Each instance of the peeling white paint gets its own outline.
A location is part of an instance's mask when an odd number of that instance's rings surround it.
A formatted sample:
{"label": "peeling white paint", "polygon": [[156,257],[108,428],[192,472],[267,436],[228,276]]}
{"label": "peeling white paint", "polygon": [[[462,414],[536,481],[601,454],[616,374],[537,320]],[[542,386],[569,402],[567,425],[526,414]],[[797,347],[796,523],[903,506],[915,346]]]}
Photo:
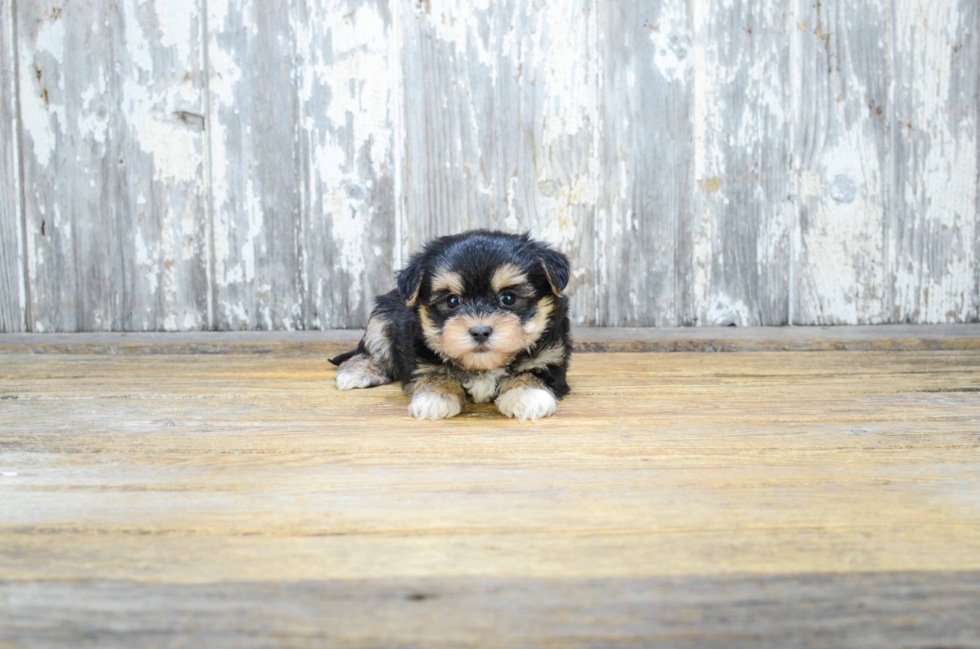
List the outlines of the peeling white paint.
{"label": "peeling white paint", "polygon": [[17,44],[13,39],[12,6],[5,2],[0,21],[0,332],[14,332],[25,330],[27,326],[24,235],[22,210],[19,198],[22,194],[20,167],[21,159],[19,136],[20,127],[17,116],[16,79],[12,73],[17,53]]}
{"label": "peeling white paint", "polygon": [[19,55],[21,122],[26,138],[32,145],[34,158],[41,164],[50,166],[58,141],[58,134],[67,124],[65,107],[59,100],[63,93],[64,83],[61,63],[64,59],[66,34],[63,20],[39,22],[35,41],[31,43],[23,33],[19,45]]}
{"label": "peeling white paint", "polygon": [[650,39],[654,46],[654,65],[668,81],[685,82],[688,72],[689,54],[691,46],[688,23],[688,4],[679,2],[667,2],[660,5],[662,10],[655,23],[646,25],[650,30]]}
{"label": "peeling white paint", "polygon": [[82,138],[104,146],[106,141],[111,113],[107,110],[99,110],[101,104],[106,91],[104,76],[100,76],[98,86],[91,83],[81,96],[82,110],[79,114],[77,124],[77,131]]}
{"label": "peeling white paint", "polygon": [[[696,183],[709,182],[721,174],[718,149],[709,149],[709,135],[721,132],[723,128],[716,82],[712,72],[719,65],[717,47],[712,36],[709,22],[711,11],[706,0],[693,0],[691,4],[694,36],[694,45],[692,54],[693,76],[693,158],[694,176]],[[704,308],[709,302],[712,282],[713,226],[709,204],[710,198],[702,191],[694,190],[694,221],[692,225],[693,269],[694,276],[691,288],[697,312],[704,319]]]}
{"label": "peeling white paint", "polygon": [[[142,150],[152,154],[157,178],[161,180],[167,180],[179,182],[193,182],[199,179],[201,154],[199,135],[185,128],[175,126],[172,117],[160,119],[140,110],[145,106],[138,99],[132,102],[132,127]],[[133,88],[127,80],[126,91],[127,97],[132,98]]]}
{"label": "peeling white paint", "polygon": [[[231,283],[243,280],[244,270],[232,260],[229,239],[226,233],[232,231],[232,211],[231,176],[236,170],[236,161],[231,159],[227,147],[228,130],[223,115],[237,106],[236,98],[238,87],[242,80],[242,70],[231,53],[221,46],[218,37],[222,30],[228,24],[231,0],[217,0],[207,3],[209,32],[207,46],[210,66],[209,89],[211,95],[208,133],[211,156],[211,190],[213,206],[214,253],[212,263],[214,268],[213,281],[219,289],[227,288]],[[241,328],[248,326],[248,317],[243,305],[234,305],[221,301],[219,308],[228,321],[239,323]]]}
{"label": "peeling white paint", "polygon": [[[820,176],[810,174],[803,186],[802,198],[810,211],[806,220],[811,224],[802,243],[806,273],[800,313],[804,320],[831,323],[880,323],[883,314],[882,291],[885,281],[883,261],[883,221],[886,198],[883,192],[883,174],[873,140],[861,136],[859,127],[841,132],[837,145],[823,149],[819,163]],[[879,291],[874,296],[868,291]]]}
{"label": "peeling white paint", "polygon": [[199,12],[197,0],[171,0],[164,2],[153,2],[152,7],[155,12],[159,27],[159,37],[155,39],[161,47],[172,49],[174,58],[179,61],[188,61],[194,57],[194,50],[197,45],[197,40],[192,36],[197,32],[193,28],[193,21],[197,19]]}
{"label": "peeling white paint", "polygon": [[579,233],[578,229],[579,223],[578,215],[583,213],[582,207],[589,209],[595,204],[594,185],[590,176],[586,174],[581,174],[571,179],[571,184],[558,185],[558,191],[545,195],[541,203],[549,217],[536,234],[540,238],[555,245],[562,250],[571,249]]}
{"label": "peeling white paint", "polygon": [[520,222],[518,217],[515,203],[518,199],[518,187],[519,177],[515,174],[510,177],[508,184],[506,201],[507,209],[507,215],[504,222],[505,227],[508,232],[517,233],[520,228]]}
{"label": "peeling white paint", "polygon": [[[130,0],[126,3],[125,34],[127,51],[133,68],[125,78],[121,100],[126,120],[142,150],[152,155],[158,179],[191,182],[198,178],[201,155],[199,134],[177,123],[174,114],[180,107],[176,103],[181,86],[167,83],[148,83],[147,80],[162,79],[165,74],[173,74],[172,70],[155,70],[151,51],[155,45],[136,18],[139,14],[137,0]],[[192,20],[196,20],[196,14],[188,12],[186,7],[161,11],[157,17],[167,17],[160,25],[171,39],[182,32],[184,46],[174,48],[189,57],[195,32],[192,28]],[[173,42],[168,42],[166,47],[174,47]]]}
{"label": "peeling white paint", "polygon": [[[82,3],[58,18],[26,21],[18,42],[23,140],[30,194],[27,269],[36,300],[54,300],[49,283],[96,228],[83,212],[109,194],[109,219],[140,213],[127,260],[136,270],[133,323],[143,328],[184,329],[203,326],[186,274],[206,253],[199,203],[206,172],[213,179],[214,277],[221,317],[230,327],[303,328],[358,323],[369,308],[378,272],[436,230],[483,226],[530,231],[570,254],[574,264],[571,286],[576,321],[617,317],[658,299],[672,315],[682,298],[700,324],[757,324],[762,310],[784,297],[754,293],[778,282],[784,258],[798,275],[786,300],[799,304],[798,322],[961,321],[977,316],[977,158],[976,87],[954,67],[972,53],[955,53],[972,28],[959,0],[895,2],[898,43],[891,43],[892,2],[875,0],[843,13],[797,4],[696,0],[635,9],[644,31],[599,33],[606,7],[593,1],[511,2],[432,0],[389,7],[369,0],[313,0],[306,21],[297,12],[277,34],[263,33],[255,3],[208,0],[211,111],[204,116],[199,1],[148,4],[122,0],[112,14]],[[267,124],[249,122],[248,107],[266,88],[250,66],[262,56],[290,63],[297,114],[282,115],[285,153],[256,150]],[[657,157],[665,173],[691,157],[693,182],[677,182],[678,227],[639,250],[622,244],[654,231],[661,208],[637,172],[640,156]],[[648,120],[664,116],[664,106],[650,106],[650,74],[679,97],[689,92],[693,141],[649,138]],[[113,37],[116,50],[79,67],[73,22],[89,17],[92,42]],[[887,74],[893,47],[896,55],[897,124],[884,126],[874,74]],[[283,165],[283,179],[302,167],[295,204],[270,206],[290,192],[262,186],[270,165]],[[395,255],[388,251],[381,196],[394,176]],[[616,304],[593,305],[612,266],[625,277]],[[45,174],[73,175],[73,197],[47,200]],[[605,62],[610,39],[623,38],[640,61]],[[691,254],[691,276],[677,276],[675,240]],[[902,188],[887,185],[889,155],[901,155]],[[751,220],[751,242],[731,241],[740,216]],[[402,78],[415,62],[405,52],[425,55],[426,75]],[[116,326],[110,308],[96,305],[95,326]],[[303,223],[274,233],[278,220],[299,213]],[[126,186],[107,189],[117,167],[125,170]],[[671,316],[641,317],[639,324],[672,324]],[[782,166],[788,132],[794,176]],[[885,214],[891,194],[901,198],[898,215]],[[38,233],[40,221],[57,234],[57,244]],[[35,330],[60,326],[54,319],[36,318]],[[425,98],[431,111],[420,120],[414,104]],[[298,256],[300,268],[282,269],[287,255]],[[203,163],[205,136],[211,149],[210,170]],[[745,277],[727,276],[736,261]],[[902,151],[887,150],[892,132]],[[397,140],[403,129],[414,149]]]}
{"label": "peeling white paint", "polygon": [[159,280],[158,270],[155,263],[155,255],[152,255],[148,249],[145,239],[141,236],[135,237],[137,269],[142,273],[141,277],[148,284],[150,294],[155,294],[158,288]]}
{"label": "peeling white paint", "polygon": [[[235,90],[242,77],[242,70],[230,53],[217,46],[212,40],[212,45],[209,49],[211,75],[209,81],[209,87],[212,97],[212,104],[217,105],[234,106],[236,94]],[[223,2],[208,2],[209,9],[223,6]]]}
{"label": "peeling white paint", "polygon": [[976,64],[965,73],[973,76],[973,88],[960,88],[958,96],[953,85],[951,53],[973,29],[957,14],[961,3],[950,0],[917,0],[897,4],[897,51],[905,63],[910,87],[903,95],[911,101],[899,114],[915,116],[897,127],[909,153],[903,165],[907,184],[900,188],[904,197],[903,214],[910,222],[904,230],[910,233],[899,244],[894,267],[895,276],[896,308],[902,318],[915,322],[963,322],[977,317],[977,220],[977,183]]}
{"label": "peeling white paint", "polygon": [[742,300],[721,294],[713,296],[707,307],[704,317],[704,326],[727,326],[731,325],[742,326],[751,326],[756,320],[750,309]]}
{"label": "peeling white paint", "polygon": [[417,3],[417,11],[422,11],[424,4],[425,16],[434,36],[443,42],[446,46],[455,48],[458,56],[465,56],[470,64],[478,63],[484,68],[491,85],[497,85],[497,69],[496,60],[499,44],[496,40],[496,31],[486,24],[494,14],[491,5],[491,0],[430,0],[426,3]]}
{"label": "peeling white paint", "polygon": [[[366,287],[369,260],[366,226],[372,216],[371,196],[375,189],[372,179],[364,177],[358,158],[366,153],[370,162],[371,177],[378,178],[392,174],[391,78],[387,43],[379,35],[391,35],[377,5],[363,2],[352,11],[333,10],[326,13],[332,17],[324,23],[304,27],[297,32],[297,49],[307,55],[309,64],[298,70],[301,85],[300,100],[306,106],[315,107],[327,88],[331,95],[325,113],[308,112],[303,123],[310,141],[311,166],[315,171],[313,185],[322,205],[322,213],[311,214],[313,227],[330,235],[337,254],[337,269],[345,279],[346,291],[352,302],[351,307],[359,312],[370,302]],[[331,49],[323,52],[319,46],[324,34],[329,34]],[[329,314],[334,318],[346,319],[346,314]],[[327,304],[319,304],[319,310],[332,308]]]}

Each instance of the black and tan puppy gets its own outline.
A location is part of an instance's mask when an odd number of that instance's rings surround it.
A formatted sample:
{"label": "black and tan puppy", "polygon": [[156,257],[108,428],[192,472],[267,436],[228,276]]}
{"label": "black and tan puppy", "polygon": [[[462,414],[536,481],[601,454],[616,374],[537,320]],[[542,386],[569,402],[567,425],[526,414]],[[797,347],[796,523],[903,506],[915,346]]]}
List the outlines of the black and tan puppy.
{"label": "black and tan puppy", "polygon": [[566,256],[524,235],[478,230],[433,240],[397,275],[397,290],[379,297],[358,349],[330,360],[339,367],[334,378],[339,389],[366,388],[399,380],[410,399],[409,414],[418,419],[439,419],[457,416],[469,398],[478,404],[494,400],[500,412],[523,421],[549,416],[569,390],[566,380],[571,345],[567,300],[562,294],[571,273]]}

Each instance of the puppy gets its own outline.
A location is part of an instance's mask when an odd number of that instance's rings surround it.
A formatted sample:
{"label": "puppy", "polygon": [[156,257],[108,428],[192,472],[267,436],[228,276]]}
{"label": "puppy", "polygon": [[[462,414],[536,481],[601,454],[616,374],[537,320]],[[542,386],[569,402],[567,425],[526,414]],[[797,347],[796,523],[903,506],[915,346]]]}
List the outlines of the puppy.
{"label": "puppy", "polygon": [[567,298],[561,294],[571,276],[568,258],[544,244],[533,241],[529,236],[478,230],[431,240],[397,275],[397,290],[377,298],[376,305],[357,349],[330,360],[339,367],[334,378],[339,389],[365,388],[400,381],[410,401],[409,415],[421,420],[450,418],[460,413],[468,399],[480,404],[494,400],[500,413],[521,421],[534,420],[554,414],[558,401],[569,392],[566,377],[571,345]]}

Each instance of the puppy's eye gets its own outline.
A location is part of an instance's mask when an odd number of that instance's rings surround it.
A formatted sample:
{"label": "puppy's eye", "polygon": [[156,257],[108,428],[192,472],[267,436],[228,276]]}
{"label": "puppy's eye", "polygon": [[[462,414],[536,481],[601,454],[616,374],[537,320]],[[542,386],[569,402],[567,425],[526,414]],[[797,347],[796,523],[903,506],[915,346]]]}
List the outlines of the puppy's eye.
{"label": "puppy's eye", "polygon": [[505,292],[500,295],[500,301],[503,306],[508,307],[512,306],[516,303],[517,299],[514,293],[510,292]]}
{"label": "puppy's eye", "polygon": [[455,309],[461,304],[461,300],[458,296],[454,295],[450,295],[446,300],[447,306],[451,309]]}

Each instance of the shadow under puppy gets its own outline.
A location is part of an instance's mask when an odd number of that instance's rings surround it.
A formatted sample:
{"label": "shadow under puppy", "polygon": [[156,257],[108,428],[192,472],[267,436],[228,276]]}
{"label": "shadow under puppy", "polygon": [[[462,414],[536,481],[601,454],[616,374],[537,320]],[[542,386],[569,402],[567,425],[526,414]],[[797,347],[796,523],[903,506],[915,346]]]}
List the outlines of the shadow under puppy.
{"label": "shadow under puppy", "polygon": [[399,380],[410,399],[409,414],[415,418],[436,420],[456,416],[470,398],[478,404],[495,400],[499,412],[522,421],[546,417],[554,413],[558,401],[569,392],[566,377],[571,345],[567,298],[561,295],[571,272],[566,256],[524,235],[478,230],[431,240],[397,275],[397,290],[379,297],[357,349],[330,360],[339,367],[334,378],[339,389],[367,388]]}

